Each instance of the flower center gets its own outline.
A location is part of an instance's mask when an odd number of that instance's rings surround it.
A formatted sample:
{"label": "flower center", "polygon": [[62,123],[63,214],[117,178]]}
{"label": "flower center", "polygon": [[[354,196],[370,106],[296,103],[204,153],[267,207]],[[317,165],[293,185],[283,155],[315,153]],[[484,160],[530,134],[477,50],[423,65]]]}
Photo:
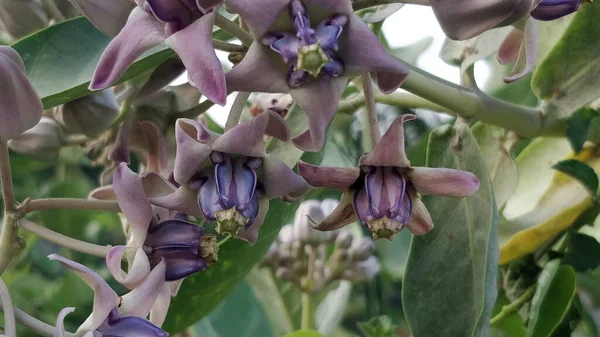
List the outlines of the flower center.
{"label": "flower center", "polygon": [[291,0],[290,5],[290,14],[296,34],[285,32],[272,32],[265,35],[262,39],[263,43],[282,56],[285,62],[289,64],[288,83],[290,87],[297,87],[308,81],[308,74],[316,79],[321,73],[329,77],[337,77],[343,73],[343,63],[337,54],[339,38],[347,21],[347,16],[340,14],[334,15],[318,24],[315,29],[311,28],[310,20],[306,8],[301,0]]}

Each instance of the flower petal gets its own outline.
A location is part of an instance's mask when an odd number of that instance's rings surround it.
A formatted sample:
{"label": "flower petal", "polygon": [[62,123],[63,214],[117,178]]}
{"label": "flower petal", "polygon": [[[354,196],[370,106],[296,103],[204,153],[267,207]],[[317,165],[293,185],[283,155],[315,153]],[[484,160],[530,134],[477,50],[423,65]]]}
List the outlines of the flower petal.
{"label": "flower petal", "polygon": [[581,2],[580,0],[545,0],[540,3],[531,13],[531,15],[534,19],[544,21],[548,21],[555,20],[564,16],[571,14],[575,12],[580,8]]}
{"label": "flower petal", "polygon": [[335,208],[333,212],[326,217],[321,223],[317,224],[313,224],[313,228],[322,231],[331,231],[336,230],[345,226],[358,220],[358,219],[353,206],[353,202],[354,192],[344,192],[341,197],[339,205]]}
{"label": "flower petal", "polygon": [[403,168],[410,167],[410,163],[405,153],[404,132],[403,123],[416,119],[415,115],[405,114],[396,119],[390,126],[377,144],[372,152],[365,155],[360,159],[359,166],[393,166]]}
{"label": "flower petal", "polygon": [[298,163],[298,172],[312,187],[328,187],[343,191],[350,187],[350,186],[356,182],[360,175],[360,170],[355,167],[349,168],[327,167],[316,166],[300,161]]}
{"label": "flower petal", "polygon": [[427,209],[420,199],[416,197],[411,197],[412,203],[412,213],[407,225],[406,225],[409,230],[415,235],[423,235],[427,233],[435,227],[431,219],[431,217]]}
{"label": "flower petal", "polygon": [[182,184],[174,193],[164,196],[150,198],[150,202],[154,205],[166,208],[171,210],[183,212],[189,215],[196,216],[203,216],[203,214],[200,210],[197,203],[197,192]]}
{"label": "flower petal", "polygon": [[346,67],[345,76],[352,77],[371,72],[377,72],[377,83],[382,92],[387,93],[395,91],[402,83],[407,76],[409,72],[408,68],[399,60],[387,52],[381,43],[379,39],[359,17],[353,14],[349,16],[349,20],[345,28],[342,38],[346,37],[343,44],[340,42],[340,49],[342,58]]}
{"label": "flower petal", "polygon": [[143,121],[138,123],[139,130],[143,139],[143,145],[133,141],[131,143],[132,148],[143,152],[147,153],[148,157],[146,165],[146,171],[160,173],[164,175],[168,175],[168,170],[167,149],[163,133],[155,124],[149,121]]}
{"label": "flower petal", "polygon": [[310,190],[310,186],[308,184],[301,176],[296,173],[275,155],[269,154],[263,160],[261,181],[264,187],[266,197],[270,199],[278,197],[282,197],[286,201],[295,201],[300,199]]}
{"label": "flower petal", "polygon": [[244,211],[250,206],[257,184],[257,176],[256,171],[248,166],[248,158],[242,156],[237,159],[234,165],[233,177],[235,182],[236,190],[237,207],[235,208],[239,211]]}
{"label": "flower petal", "polygon": [[165,282],[166,263],[163,261],[156,266],[148,275],[140,285],[122,297],[121,306],[118,308],[122,316],[136,316],[146,318],[149,314],[155,301],[157,298]]}
{"label": "flower petal", "polygon": [[469,196],[476,192],[479,188],[480,183],[478,177],[469,172],[451,169],[441,168],[416,167],[407,173],[412,183],[419,193],[426,194],[447,196],[450,197],[461,198]]}
{"label": "flower petal", "polygon": [[72,307],[66,307],[61,310],[58,315],[56,320],[55,327],[54,337],[64,337],[64,318],[70,313],[74,312],[76,308]]}
{"label": "flower petal", "polygon": [[524,39],[524,34],[518,29],[514,28],[504,40],[500,46],[498,50],[497,57],[498,62],[503,65],[508,63],[513,62],[517,59],[522,44]]}
{"label": "flower petal", "polygon": [[0,92],[0,141],[5,141],[18,136],[29,129],[33,128],[41,120],[43,109],[41,101],[33,87],[26,76],[24,64],[18,53],[10,47],[0,46],[0,86],[2,89]]}
{"label": "flower petal", "polygon": [[166,264],[165,280],[169,282],[182,279],[196,272],[203,270],[207,268],[207,264],[199,255],[198,248],[189,248],[185,249],[179,248],[163,248],[155,251],[151,254],[153,259],[161,257]]}
{"label": "flower petal", "polygon": [[114,193],[113,187],[112,185],[108,185],[106,186],[102,186],[95,189],[91,191],[88,197],[89,199],[104,200],[116,200],[116,196]]}
{"label": "flower petal", "polygon": [[289,0],[227,0],[226,3],[227,10],[240,16],[247,24],[251,32],[256,39],[261,38],[279,18],[281,14],[287,15],[287,7],[289,3]]}
{"label": "flower petal", "polygon": [[140,7],[136,7],[131,13],[125,26],[121,31],[111,42],[106,49],[101,57],[96,69],[90,85],[90,90],[100,90],[108,88],[117,81],[134,61],[146,51],[153,47],[158,45],[164,41],[164,31],[159,21]]}
{"label": "flower petal", "polygon": [[369,195],[366,188],[361,187],[354,193],[353,202],[353,207],[356,214],[361,223],[366,224],[375,218],[372,214],[369,199]]}
{"label": "flower petal", "polygon": [[538,47],[538,24],[536,20],[529,18],[525,24],[524,31],[524,39],[522,44],[514,67],[510,76],[504,78],[504,83],[511,83],[524,77],[531,73],[535,67],[537,59]]}
{"label": "flower petal", "polygon": [[176,154],[173,174],[176,182],[182,185],[186,184],[208,158],[212,150],[210,145],[198,141],[198,137],[204,137],[203,130],[199,123],[189,122],[192,120],[180,119],[176,123],[175,136],[177,144],[177,154]]}
{"label": "flower petal", "polygon": [[126,120],[120,127],[114,144],[110,150],[108,155],[108,159],[116,163],[130,163],[129,140],[131,134],[132,124],[132,120]]}
{"label": "flower petal", "polygon": [[[231,70],[227,72],[225,76],[228,90],[234,91],[251,92],[280,93],[289,93],[289,88],[287,82],[287,68],[278,55],[263,45],[259,42],[255,42],[249,48],[242,61]],[[278,68],[278,64],[283,67]]]}
{"label": "flower petal", "polygon": [[198,206],[200,207],[202,215],[208,220],[216,220],[215,213],[224,209],[221,207],[219,195],[217,189],[217,184],[215,178],[211,177],[202,185],[197,193],[197,198]]}
{"label": "flower petal", "polygon": [[129,1],[119,0],[70,0],[71,4],[81,13],[99,30],[111,37],[117,36],[121,30],[126,24],[129,15],[135,7],[135,4]]}
{"label": "flower petal", "polygon": [[225,80],[225,73],[212,45],[212,29],[216,12],[214,11],[196,20],[190,25],[167,38],[164,42],[179,55],[185,66],[191,79],[200,92],[211,101],[224,106],[227,99],[227,92]]}
{"label": "flower petal", "polygon": [[198,7],[201,11],[206,12],[213,8],[214,7],[224,2],[224,0],[196,0],[197,5]]}
{"label": "flower petal", "polygon": [[152,308],[150,315],[150,322],[159,327],[161,327],[165,320],[167,315],[171,300],[171,282],[169,282],[164,284]]}
{"label": "flower petal", "polygon": [[[100,336],[116,336],[139,337],[167,337],[168,334],[144,318],[133,316],[121,317],[106,324],[98,332]],[[95,332],[92,336],[98,336]]]}
{"label": "flower petal", "polygon": [[106,257],[107,266],[115,280],[127,288],[132,289],[139,285],[150,272],[151,268],[146,254],[142,248],[138,249],[132,262],[129,267],[129,272],[126,272],[121,269],[121,261],[128,248],[127,246],[116,246],[111,248]]}
{"label": "flower petal", "polygon": [[167,220],[157,224],[156,226],[152,226],[148,232],[148,236],[144,244],[152,248],[169,247],[190,247],[199,245],[200,237],[204,235],[203,227],[194,224],[186,221],[178,220]]}
{"label": "flower petal", "polygon": [[251,245],[255,244],[258,238],[259,230],[263,223],[268,212],[269,206],[269,199],[263,198],[258,200],[259,202],[258,208],[259,210],[254,222],[250,227],[240,230],[235,237],[245,241]]}
{"label": "flower petal", "polygon": [[293,142],[299,149],[310,152],[317,152],[323,147],[325,140],[325,132],[336,111],[338,103],[347,84],[347,78],[343,76],[341,77],[322,79],[309,83],[304,84],[299,87],[291,89],[290,93],[295,102],[302,108],[308,120],[309,130],[293,139]]}
{"label": "flower petal", "polygon": [[121,209],[131,227],[133,239],[141,245],[145,240],[148,228],[153,216],[152,208],[149,200],[144,191],[142,182],[140,177],[128,168],[125,163],[121,163],[115,171],[113,188],[118,202]]}
{"label": "flower petal", "polygon": [[49,259],[58,261],[66,268],[74,271],[94,290],[94,298],[93,311],[91,317],[91,324],[89,328],[91,330],[96,330],[106,319],[111,311],[118,305],[119,301],[118,295],[112,289],[105,280],[92,270],[80,264],[56,254],[52,254],[48,256]]}

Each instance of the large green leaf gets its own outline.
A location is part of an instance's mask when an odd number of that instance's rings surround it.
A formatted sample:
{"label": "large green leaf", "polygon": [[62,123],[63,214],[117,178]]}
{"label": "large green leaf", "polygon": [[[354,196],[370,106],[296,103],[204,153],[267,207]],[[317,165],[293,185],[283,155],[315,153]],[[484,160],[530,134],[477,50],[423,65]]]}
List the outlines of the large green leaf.
{"label": "large green leaf", "polygon": [[[86,95],[90,93],[87,88],[92,77],[98,60],[111,39],[98,30],[86,19],[80,17],[57,24],[23,39],[14,44],[13,48],[18,51],[24,61],[28,76],[47,109]],[[140,57],[129,69],[119,81],[125,81],[151,70],[168,59],[175,56],[175,53],[163,44],[150,50]]]}
{"label": "large green leaf", "polygon": [[570,266],[560,265],[560,260],[554,260],[547,263],[539,277],[537,284],[537,290],[532,300],[527,331],[527,337],[549,337],[558,326],[570,308],[571,302],[575,293],[575,272]]}
{"label": "large green leaf", "polygon": [[467,198],[459,199],[436,196],[426,196],[422,198],[429,211],[436,227],[426,235],[412,239],[402,292],[403,302],[407,321],[414,337],[426,337],[487,336],[489,332],[489,322],[497,293],[496,288],[496,278],[498,258],[497,233],[498,216],[491,183],[485,161],[475,140],[466,124],[458,122],[456,126],[442,126],[431,133],[428,151],[428,167],[445,167],[473,172],[482,182],[478,192]]}
{"label": "large green leaf", "polygon": [[563,117],[567,116],[585,104],[591,101],[599,96],[598,91],[600,87],[600,44],[598,44],[598,32],[600,32],[600,6],[593,4],[581,8],[562,37],[545,59],[537,68],[532,79],[532,88],[539,97],[549,101],[548,107],[554,108],[557,115]]}
{"label": "large green leaf", "polygon": [[242,241],[231,239],[221,246],[218,263],[212,266],[205,271],[186,278],[177,296],[173,299],[167,319],[163,327],[170,333],[176,333],[193,324],[206,315],[234,290],[236,285],[240,282],[257,262],[262,258],[277,235],[281,227],[292,218],[298,203],[286,203],[278,199],[270,201],[270,209],[264,223],[261,228],[259,238],[253,247]]}

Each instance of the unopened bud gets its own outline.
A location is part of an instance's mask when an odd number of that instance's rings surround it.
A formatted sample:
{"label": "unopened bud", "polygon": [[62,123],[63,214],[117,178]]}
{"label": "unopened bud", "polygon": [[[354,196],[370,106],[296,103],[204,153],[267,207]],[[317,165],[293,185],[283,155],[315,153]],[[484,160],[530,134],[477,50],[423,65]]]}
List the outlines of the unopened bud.
{"label": "unopened bud", "polygon": [[312,222],[320,223],[325,217],[321,208],[320,202],[316,200],[308,200],[301,203],[296,212],[293,227],[293,231],[295,239],[306,243],[319,242],[321,237],[321,232],[312,228],[311,223]]}
{"label": "unopened bud", "polygon": [[39,123],[19,136],[8,141],[9,148],[18,153],[26,155],[38,160],[49,161],[56,160],[62,144],[59,123],[48,117],[42,117]]}
{"label": "unopened bud", "polygon": [[3,30],[9,33],[13,38],[17,39],[36,31],[45,28],[48,22],[48,18],[43,7],[39,1],[31,0],[0,0],[0,30]]}
{"label": "unopened bud", "polygon": [[284,226],[283,226],[279,233],[278,237],[278,241],[282,243],[289,244],[290,244],[294,241],[293,226],[294,225],[288,224]]}
{"label": "unopened bud", "polygon": [[113,92],[111,89],[93,93],[91,95],[74,100],[56,108],[54,114],[56,120],[67,128],[71,132],[92,137],[99,134],[111,125],[118,114],[119,110],[119,105]]}
{"label": "unopened bud", "polygon": [[372,240],[366,237],[362,237],[358,244],[350,249],[352,260],[357,261],[363,261],[367,259],[373,255],[375,248],[375,246]]}
{"label": "unopened bud", "polygon": [[338,249],[349,249],[352,244],[352,234],[347,231],[343,231],[338,234],[338,235],[335,242],[335,247]]}

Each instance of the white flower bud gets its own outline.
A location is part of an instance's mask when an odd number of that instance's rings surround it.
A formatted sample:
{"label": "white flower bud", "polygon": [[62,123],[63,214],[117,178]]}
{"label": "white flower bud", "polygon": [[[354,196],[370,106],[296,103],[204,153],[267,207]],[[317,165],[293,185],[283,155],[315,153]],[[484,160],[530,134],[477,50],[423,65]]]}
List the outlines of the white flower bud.
{"label": "white flower bud", "polygon": [[10,149],[18,153],[26,155],[38,160],[49,161],[56,160],[62,144],[62,139],[60,125],[55,121],[48,117],[42,117],[39,123],[19,136],[8,141],[8,145]]}
{"label": "white flower bud", "polygon": [[371,255],[368,259],[357,264],[357,270],[360,275],[362,280],[369,280],[373,278],[380,270],[380,266],[377,258]]}
{"label": "white flower bud", "polygon": [[119,105],[115,96],[112,90],[108,89],[103,91],[92,93],[91,95],[74,100],[56,108],[54,112],[54,115],[58,122],[65,126],[68,130],[74,133],[86,135],[92,137],[98,135],[108,127],[116,117],[119,111]]}
{"label": "white flower bud", "polygon": [[278,241],[285,244],[290,244],[294,241],[293,226],[294,225],[288,224],[284,226],[283,226],[279,233],[278,237]]}
{"label": "white flower bud", "polygon": [[363,261],[367,259],[374,254],[375,247],[374,243],[370,238],[366,237],[362,237],[356,246],[351,247],[350,252],[353,261]]}
{"label": "white flower bud", "polygon": [[301,203],[296,212],[293,226],[295,239],[304,242],[319,242],[319,240],[322,236],[320,232],[312,228],[310,218],[313,222],[320,223],[325,217],[321,207],[321,203],[316,200],[308,200]]}
{"label": "white flower bud", "polygon": [[353,238],[351,233],[347,231],[343,231],[338,234],[338,235],[335,242],[335,245],[337,249],[347,249],[351,247]]}

